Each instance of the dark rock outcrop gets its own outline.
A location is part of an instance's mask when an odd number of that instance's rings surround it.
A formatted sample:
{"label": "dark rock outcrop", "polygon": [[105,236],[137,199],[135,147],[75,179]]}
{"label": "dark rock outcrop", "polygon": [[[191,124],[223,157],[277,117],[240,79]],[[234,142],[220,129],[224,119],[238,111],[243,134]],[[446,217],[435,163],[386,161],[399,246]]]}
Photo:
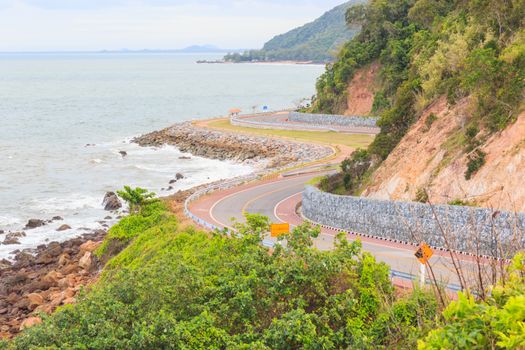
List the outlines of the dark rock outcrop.
{"label": "dark rock outcrop", "polygon": [[43,220],[37,219],[30,219],[27,224],[26,223],[25,229],[32,229],[40,227],[46,224],[45,223]]}
{"label": "dark rock outcrop", "polygon": [[107,192],[104,197],[103,201],[104,209],[107,211],[113,211],[121,208],[122,204],[120,200],[117,195],[113,192]]}

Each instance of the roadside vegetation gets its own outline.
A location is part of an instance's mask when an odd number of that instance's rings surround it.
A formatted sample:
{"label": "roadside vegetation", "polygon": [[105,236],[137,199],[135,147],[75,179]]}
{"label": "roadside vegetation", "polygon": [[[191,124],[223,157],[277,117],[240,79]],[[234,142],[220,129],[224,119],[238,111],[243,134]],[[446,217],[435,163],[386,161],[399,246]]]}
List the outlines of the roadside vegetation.
{"label": "roadside vegetation", "polygon": [[[467,120],[464,130],[466,144],[459,145],[469,157],[468,169],[464,175],[468,181],[484,164],[484,154],[481,148],[485,140],[492,134],[501,130],[513,122],[524,106],[525,72],[525,0],[471,0],[467,1],[447,0],[432,1],[428,0],[371,0],[368,4],[351,7],[347,12],[348,24],[363,26],[361,32],[344,46],[334,64],[328,66],[326,71],[317,81],[317,95],[312,106],[313,112],[342,113],[347,106],[347,87],[357,70],[373,62],[381,63],[379,92],[376,94],[372,113],[380,115],[379,125],[382,131],[367,149],[368,161],[373,171],[390,153],[426,108],[439,98],[445,98],[450,106],[465,100],[470,104],[471,114]],[[340,176],[340,187],[345,176],[350,178],[346,183],[347,192],[359,191],[362,174],[349,173]],[[432,115],[425,121],[428,129],[437,118]],[[469,131],[478,130],[474,135],[467,135]],[[355,161],[363,162],[361,156]]]}
{"label": "roadside vegetation", "polygon": [[359,349],[395,348],[400,349],[517,349],[525,347],[525,277],[524,256],[518,255],[514,260],[504,283],[494,287],[490,296],[480,301],[467,293],[444,308],[431,290],[396,291],[390,281],[389,268],[361,250],[360,242],[348,242],[343,234],[337,237],[335,250],[319,251],[313,247],[313,239],[319,235],[319,229],[307,225],[299,226],[283,238],[288,244],[269,250],[260,243],[269,228],[269,218],[254,214],[247,214],[247,224],[236,224],[237,234],[232,236],[222,232],[206,233],[190,227],[179,227],[177,220],[161,201],[145,202],[141,211],[136,211],[113,227],[99,253],[104,254],[108,246],[119,240],[125,246],[106,265],[98,282],[82,293],[77,304],[64,306],[50,316],[43,315],[43,323],[28,329],[10,342],[0,342],[0,349],[326,349],[354,348]]}

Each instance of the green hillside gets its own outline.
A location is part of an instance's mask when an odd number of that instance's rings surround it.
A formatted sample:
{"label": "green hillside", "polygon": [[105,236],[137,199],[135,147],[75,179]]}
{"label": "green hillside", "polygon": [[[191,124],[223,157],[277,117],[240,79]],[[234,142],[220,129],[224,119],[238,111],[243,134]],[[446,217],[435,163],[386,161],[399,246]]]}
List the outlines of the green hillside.
{"label": "green hillside", "polygon": [[[472,112],[468,117],[463,137],[466,141],[465,152],[470,154],[469,173],[475,172],[484,162],[484,153],[477,148],[493,133],[501,130],[514,121],[524,107],[525,75],[525,0],[438,0],[371,0],[369,4],[351,7],[346,14],[349,23],[362,25],[362,31],[342,48],[335,63],[329,66],[317,84],[317,94],[313,108],[314,112],[342,113],[347,105],[347,87],[356,71],[373,62],[379,62],[382,68],[379,74],[380,90],[376,93],[372,112],[379,115],[381,131],[367,151],[359,152],[354,159],[343,164],[345,188],[350,192],[355,191],[381,161],[386,158],[426,108],[438,99],[445,97],[450,106],[460,101],[468,101]],[[362,164],[368,164],[373,166],[369,169]]]}
{"label": "green hillside", "polygon": [[339,47],[356,35],[360,26],[346,26],[345,13],[351,6],[363,2],[362,0],[352,0],[338,6],[322,15],[321,17],[312,22],[283,34],[277,36],[267,42],[261,50],[254,50],[248,51],[242,54],[236,53],[225,55],[225,61],[241,62],[250,61],[275,61],[284,60],[307,61],[324,62],[333,60]]}

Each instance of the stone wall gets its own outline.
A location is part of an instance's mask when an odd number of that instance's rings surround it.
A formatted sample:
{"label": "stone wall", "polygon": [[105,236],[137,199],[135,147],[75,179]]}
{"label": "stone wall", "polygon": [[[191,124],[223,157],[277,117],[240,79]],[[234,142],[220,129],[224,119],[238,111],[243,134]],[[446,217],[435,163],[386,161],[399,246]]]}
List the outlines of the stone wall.
{"label": "stone wall", "polygon": [[349,116],[338,115],[320,114],[311,114],[295,112],[290,112],[289,117],[289,121],[304,123],[309,124],[330,125],[343,126],[366,127],[376,127],[377,122],[378,118],[369,117]]}
{"label": "stone wall", "polygon": [[[423,241],[435,247],[447,248],[442,231],[446,233],[451,249],[469,253],[501,257],[500,250],[511,254],[525,246],[524,234],[525,230],[525,213],[516,214],[502,211],[494,211],[489,209],[447,205],[431,205],[411,202],[388,201],[371,199],[363,197],[343,196],[335,195],[323,192],[312,186],[307,186],[303,194],[302,210],[305,217],[316,223],[351,232],[417,244]],[[496,242],[500,242],[498,250]]]}

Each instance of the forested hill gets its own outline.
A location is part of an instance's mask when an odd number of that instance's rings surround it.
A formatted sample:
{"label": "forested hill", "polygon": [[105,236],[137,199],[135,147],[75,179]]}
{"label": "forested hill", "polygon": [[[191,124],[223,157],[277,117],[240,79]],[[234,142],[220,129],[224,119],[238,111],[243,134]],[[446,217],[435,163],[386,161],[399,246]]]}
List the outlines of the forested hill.
{"label": "forested hill", "polygon": [[[422,131],[441,125],[450,127],[459,120],[458,125],[447,132],[443,139],[427,146],[441,151],[442,162],[426,178],[422,172],[420,193],[445,169],[455,164],[465,175],[460,187],[478,181],[480,177],[491,178],[495,173],[482,174],[491,161],[500,157],[487,151],[488,141],[515,124],[524,109],[525,73],[525,0],[372,0],[366,5],[352,6],[347,13],[347,22],[361,25],[360,33],[343,46],[335,63],[327,67],[327,72],[318,80],[313,112],[340,113],[348,109],[349,84],[355,76],[372,65],[380,67],[376,76],[372,114],[379,115],[381,131],[367,151],[358,153],[353,161],[345,165],[345,187],[348,192],[362,193],[361,184],[369,183],[375,169],[396,148],[400,160],[405,158],[400,149],[412,150],[405,137],[410,130],[414,139],[428,140],[428,135],[435,135],[437,129],[425,134],[413,129],[422,123]],[[359,165],[359,172],[352,172],[354,166],[366,160],[371,165],[370,169]],[[500,174],[493,183],[514,177]],[[442,185],[435,188],[435,192],[450,190]],[[384,168],[384,173],[393,173],[391,168]],[[377,182],[377,189],[386,184]]]}
{"label": "forested hill", "polygon": [[355,36],[359,29],[359,26],[346,26],[345,13],[351,6],[363,2],[363,0],[352,0],[338,6],[322,15],[321,17],[312,22],[275,37],[266,43],[261,50],[255,50],[247,51],[242,54],[235,53],[225,56],[226,61],[240,62],[251,61],[279,61],[284,60],[326,62],[333,60],[340,46]]}

